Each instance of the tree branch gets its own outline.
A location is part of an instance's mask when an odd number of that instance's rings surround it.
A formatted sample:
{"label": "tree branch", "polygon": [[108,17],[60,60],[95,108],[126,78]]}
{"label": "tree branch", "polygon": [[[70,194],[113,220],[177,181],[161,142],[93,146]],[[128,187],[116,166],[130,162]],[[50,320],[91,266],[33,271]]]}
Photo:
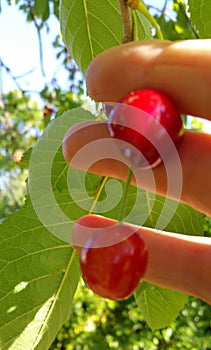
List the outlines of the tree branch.
{"label": "tree branch", "polygon": [[133,39],[133,27],[131,11],[130,7],[127,5],[126,0],[119,0],[119,4],[121,13],[123,30],[123,36],[122,43],[126,43],[132,41]]}

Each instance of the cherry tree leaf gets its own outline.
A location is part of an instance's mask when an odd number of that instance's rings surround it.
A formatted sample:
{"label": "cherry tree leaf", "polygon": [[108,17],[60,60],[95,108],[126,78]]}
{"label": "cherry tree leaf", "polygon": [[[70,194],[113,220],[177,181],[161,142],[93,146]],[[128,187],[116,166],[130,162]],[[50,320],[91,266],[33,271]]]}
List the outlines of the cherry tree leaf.
{"label": "cherry tree leaf", "polygon": [[170,325],[173,320],[178,316],[179,311],[183,308],[185,303],[187,299],[187,296],[181,293],[169,290],[144,282],[144,288],[141,287],[136,291],[135,296],[137,304],[140,308],[143,315],[150,328],[153,330],[164,328]]}
{"label": "cherry tree leaf", "polygon": [[[175,232],[183,234],[196,235],[203,235],[204,215],[191,207],[181,202],[176,201],[142,189],[131,186],[130,187],[128,198],[127,209],[125,220],[133,224],[154,228],[171,232]],[[117,219],[121,204],[120,202],[121,198],[121,188],[113,181],[110,185],[108,181],[108,188],[111,195],[111,203],[119,202],[118,204],[109,211],[104,213],[105,216],[111,217]],[[98,207],[102,210],[104,204],[99,202]],[[120,181],[119,184],[123,184],[125,183]]]}
{"label": "cherry tree leaf", "polygon": [[[137,40],[148,39],[152,39],[152,25],[146,17],[141,13],[137,10],[135,10],[133,19],[134,21],[133,25],[134,27],[134,32],[136,33],[137,37],[134,39]],[[137,34],[136,32],[137,30]]]}
{"label": "cherry tree leaf", "polygon": [[44,20],[48,19],[49,15],[49,0],[35,0],[34,6],[33,8],[33,12],[35,16],[40,17]]}
{"label": "cherry tree leaf", "polygon": [[178,202],[169,198],[166,198],[157,194],[156,193],[156,197],[152,192],[144,191],[143,195],[145,198],[145,208],[148,208],[148,215],[147,219],[144,224],[147,227],[155,227],[166,231],[198,236],[199,235],[203,235],[203,230],[204,218],[203,214],[194,209],[188,205],[178,201]]}
{"label": "cherry tree leaf", "polygon": [[201,38],[210,38],[211,36],[211,15],[210,17],[211,9],[211,1],[209,0],[188,0],[188,4],[189,8],[190,16],[192,22],[195,27]]}
{"label": "cherry tree leaf", "polygon": [[2,350],[11,349],[9,350],[35,349],[39,350],[48,349],[62,325],[70,318],[73,297],[75,293],[80,276],[80,272],[77,259],[73,250],[70,245],[60,240],[50,233],[47,228],[43,226],[36,214],[30,201],[31,200],[27,200],[25,206],[18,211],[10,215],[0,226],[0,278],[1,282],[0,293],[0,342]]}
{"label": "cherry tree leaf", "polygon": [[[58,331],[64,323],[70,318],[73,299],[80,276],[78,258],[71,244],[71,231],[74,215],[80,215],[84,213],[71,197],[64,185],[67,171],[67,165],[61,153],[62,138],[69,127],[78,121],[94,117],[87,111],[81,109],[65,114],[63,120],[58,118],[45,131],[31,151],[30,158],[27,162],[29,166],[29,176],[28,187],[29,195],[23,208],[9,216],[0,226],[0,278],[1,282],[0,291],[0,346],[2,350],[11,349],[17,350],[28,349],[47,350],[53,341]],[[59,235],[52,234],[53,228],[58,222],[60,232],[65,232],[66,240],[60,239]],[[80,189],[73,189],[77,194],[78,202],[85,202],[84,193],[80,194]],[[53,205],[49,199],[49,191],[54,200]],[[39,198],[33,196],[33,191],[38,193]],[[60,223],[60,212],[64,211]],[[43,217],[39,214],[44,211]],[[58,212],[58,217],[54,218]]]}
{"label": "cherry tree leaf", "polygon": [[[122,44],[123,34],[122,24],[118,0],[107,0],[103,1],[95,0],[61,0],[61,30],[64,42],[82,72],[85,73],[86,70],[90,62],[101,52],[113,46]],[[137,13],[136,18],[138,38],[141,39],[149,38],[150,36],[151,27],[145,17]]]}

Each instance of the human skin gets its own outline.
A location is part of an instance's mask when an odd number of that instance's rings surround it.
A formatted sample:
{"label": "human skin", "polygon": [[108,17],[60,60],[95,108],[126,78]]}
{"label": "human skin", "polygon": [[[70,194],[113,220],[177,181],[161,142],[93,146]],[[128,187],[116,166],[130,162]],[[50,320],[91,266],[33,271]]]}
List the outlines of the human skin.
{"label": "human skin", "polygon": [[[180,113],[184,113],[194,115],[211,120],[211,39],[173,42],[155,40],[151,41],[133,42],[106,50],[94,59],[88,68],[86,75],[86,82],[89,95],[97,101],[106,102],[116,102],[131,91],[143,88],[157,89],[168,95],[176,105]],[[188,236],[138,227],[139,231],[148,246],[149,260],[145,280],[160,286],[193,295],[211,304],[211,238]],[[190,131],[186,131],[178,148],[178,152],[183,178],[180,200],[185,203],[206,214],[211,216],[211,135],[205,133]],[[71,128],[64,140],[63,151],[66,159],[69,163],[81,148],[94,141],[110,137],[106,123],[87,122],[82,125]],[[154,190],[160,194],[175,198],[174,189],[167,193],[168,185],[168,177],[166,171],[166,165],[174,174],[175,160],[173,155],[166,162],[151,170],[138,170],[138,176],[141,180],[141,187],[150,190]],[[128,167],[123,163],[115,159],[115,152],[113,159],[102,159],[91,166],[89,171],[126,180]],[[84,169],[83,157],[73,166]],[[154,175],[155,189],[149,180],[149,171]],[[133,183],[139,186],[137,179],[133,178]]]}

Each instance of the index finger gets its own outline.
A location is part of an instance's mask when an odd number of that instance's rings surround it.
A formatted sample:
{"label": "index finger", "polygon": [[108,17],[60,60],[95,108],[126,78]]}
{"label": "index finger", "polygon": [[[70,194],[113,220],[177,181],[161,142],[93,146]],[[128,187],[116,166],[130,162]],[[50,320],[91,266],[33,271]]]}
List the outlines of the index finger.
{"label": "index finger", "polygon": [[92,62],[87,70],[86,79],[87,89],[89,93],[95,100],[105,102],[114,102],[118,101],[129,92],[137,89],[146,88],[151,88],[161,91],[170,97],[177,106],[181,113],[203,117],[211,120],[211,39],[204,39],[202,40],[189,40],[173,42],[156,40],[136,41],[108,49],[96,57]]}

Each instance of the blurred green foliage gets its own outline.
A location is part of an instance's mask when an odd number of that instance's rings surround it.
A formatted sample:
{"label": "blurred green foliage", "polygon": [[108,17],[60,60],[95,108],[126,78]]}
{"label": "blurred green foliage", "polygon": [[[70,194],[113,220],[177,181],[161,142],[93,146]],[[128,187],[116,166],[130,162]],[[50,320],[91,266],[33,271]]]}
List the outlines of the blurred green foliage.
{"label": "blurred green foliage", "polygon": [[152,331],[147,325],[140,313],[140,309],[137,307],[133,297],[123,301],[118,302],[102,299],[95,295],[81,282],[75,300],[75,306],[70,320],[62,327],[50,349],[51,350],[63,349],[68,350],[96,350],[100,349],[137,350],[139,349],[148,350],[160,349],[165,350],[185,349],[196,350],[208,348],[211,344],[211,308],[205,303],[199,300],[190,297],[186,306],[171,326],[161,330]]}
{"label": "blurred green foliage", "polygon": [[187,2],[183,0],[173,0],[172,3],[172,12],[168,11],[164,6],[163,12],[156,14],[156,18],[160,26],[163,33],[165,39],[172,40],[177,40],[194,39],[198,38],[198,35],[190,20],[189,16],[187,12]]}

